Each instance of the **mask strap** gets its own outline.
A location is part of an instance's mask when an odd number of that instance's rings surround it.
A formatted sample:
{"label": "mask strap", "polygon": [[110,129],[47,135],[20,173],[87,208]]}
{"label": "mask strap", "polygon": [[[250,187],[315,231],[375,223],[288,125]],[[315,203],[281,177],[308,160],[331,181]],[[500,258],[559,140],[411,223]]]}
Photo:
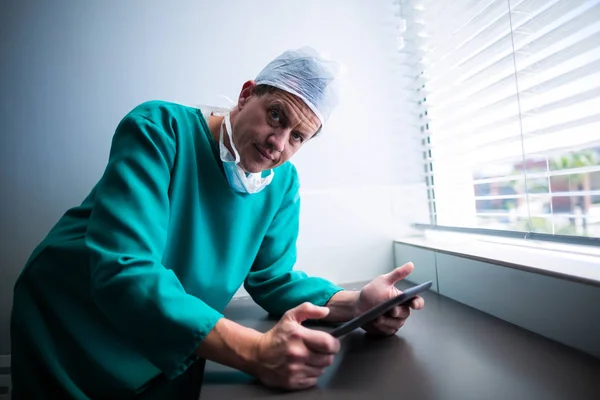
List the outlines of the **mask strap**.
{"label": "mask strap", "polygon": [[220,138],[221,156],[225,156],[222,151],[225,151],[230,154],[226,146],[224,146],[223,139],[223,130],[225,126],[227,132],[235,160],[236,165],[240,160],[240,156],[233,142],[231,130],[231,126],[229,118],[229,114],[226,114],[221,124],[220,131]]}

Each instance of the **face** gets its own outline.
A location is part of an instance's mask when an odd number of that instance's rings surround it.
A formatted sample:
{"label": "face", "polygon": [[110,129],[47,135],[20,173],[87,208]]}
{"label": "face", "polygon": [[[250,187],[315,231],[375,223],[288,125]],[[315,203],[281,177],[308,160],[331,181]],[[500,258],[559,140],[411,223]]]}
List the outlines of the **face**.
{"label": "face", "polygon": [[307,141],[313,137],[320,127],[320,122],[318,118],[302,100],[295,96],[283,91],[278,90],[273,93],[267,93],[260,96],[253,94],[254,82],[250,81],[244,85],[240,96],[237,107],[231,114],[231,120],[234,143],[240,155],[240,166],[247,172],[255,173],[274,168],[288,161]]}

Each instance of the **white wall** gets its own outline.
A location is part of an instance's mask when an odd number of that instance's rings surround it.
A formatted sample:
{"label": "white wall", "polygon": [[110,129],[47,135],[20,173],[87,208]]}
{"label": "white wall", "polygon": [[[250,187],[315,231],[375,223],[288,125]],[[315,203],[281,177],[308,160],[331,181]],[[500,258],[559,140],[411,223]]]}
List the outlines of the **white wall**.
{"label": "white wall", "polygon": [[342,61],[348,69],[343,101],[321,137],[308,145],[294,159],[301,175],[303,205],[301,226],[299,268],[339,282],[370,278],[393,267],[392,236],[405,232],[410,222],[427,220],[420,192],[422,165],[410,107],[405,99],[411,94],[396,66],[393,1],[330,0],[290,1],[195,1],[165,2],[137,0],[92,2],[27,0],[3,5],[0,14],[0,130],[1,215],[0,232],[0,354],[8,353],[8,325],[13,283],[31,251],[66,209],[81,202],[101,175],[107,159],[111,137],[120,118],[138,103],[157,98],[194,105],[219,102],[219,93],[235,98],[245,80],[252,79],[267,62],[286,49],[310,44]]}

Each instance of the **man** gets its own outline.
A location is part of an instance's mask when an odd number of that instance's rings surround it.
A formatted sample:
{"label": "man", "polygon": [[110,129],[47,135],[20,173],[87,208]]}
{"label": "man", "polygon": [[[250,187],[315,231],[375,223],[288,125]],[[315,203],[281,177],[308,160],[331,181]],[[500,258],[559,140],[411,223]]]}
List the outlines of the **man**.
{"label": "man", "polygon": [[[321,129],[335,103],[335,65],[309,48],[286,52],[271,62],[254,80],[244,83],[236,106],[229,112],[219,113],[158,101],[143,103],[125,116],[116,129],[106,170],[82,205],[68,210],[33,253],[16,284],[11,324],[12,340],[12,370],[15,398],[178,398],[198,387],[198,376],[192,373],[206,358],[252,374],[267,386],[291,389],[311,388],[339,350],[339,341],[327,333],[308,329],[299,323],[307,319],[345,321],[400,292],[392,284],[408,275],[414,267],[410,263],[372,281],[359,292],[347,291],[330,282],[294,270],[299,213],[298,177],[289,159]],[[263,334],[223,318],[222,311],[242,284],[261,307],[282,318],[272,330]],[[410,315],[408,307],[398,307],[364,329],[375,334],[393,335]],[[419,297],[410,306],[416,310],[424,305]]]}

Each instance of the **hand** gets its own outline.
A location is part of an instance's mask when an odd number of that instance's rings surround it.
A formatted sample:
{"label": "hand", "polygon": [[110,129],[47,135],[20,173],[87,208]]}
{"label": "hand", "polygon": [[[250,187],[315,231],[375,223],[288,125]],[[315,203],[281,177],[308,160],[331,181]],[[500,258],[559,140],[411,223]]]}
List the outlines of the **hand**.
{"label": "hand", "polygon": [[303,304],[287,312],[275,326],[258,340],[256,360],[258,365],[256,375],[261,382],[267,386],[285,389],[304,389],[316,385],[317,379],[334,360],[334,355],[339,352],[340,346],[339,340],[325,332],[309,329],[301,325],[301,322],[307,319],[322,319],[329,313],[329,309],[325,307],[319,307],[309,303]]}
{"label": "hand", "polygon": [[[386,274],[379,276],[363,287],[359,295],[357,306],[357,313],[362,313],[377,305],[402,293],[393,285],[397,282],[405,278],[413,271],[414,267],[413,263],[408,263]],[[382,316],[363,326],[363,329],[369,333],[379,335],[389,336],[393,335],[403,326],[410,314],[410,308],[417,310],[424,306],[424,300],[418,296],[408,304],[395,307]]]}

